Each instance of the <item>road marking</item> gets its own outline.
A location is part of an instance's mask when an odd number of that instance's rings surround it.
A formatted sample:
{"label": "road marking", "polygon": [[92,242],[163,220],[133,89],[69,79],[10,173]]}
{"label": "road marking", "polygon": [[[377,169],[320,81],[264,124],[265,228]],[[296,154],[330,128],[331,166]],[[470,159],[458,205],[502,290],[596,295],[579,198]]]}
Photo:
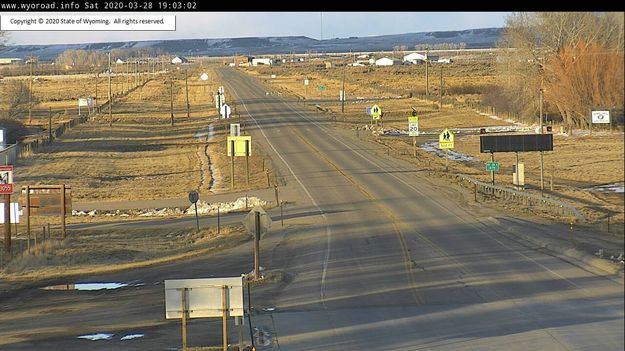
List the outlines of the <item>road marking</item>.
{"label": "road marking", "polygon": [[327,273],[327,269],[329,260],[332,234],[328,224],[328,220],[324,212],[313,198],[311,194],[301,181],[295,174],[291,167],[277,150],[266,135],[264,131],[258,123],[256,119],[252,116],[242,99],[241,100],[235,89],[232,89],[233,93],[241,103],[248,115],[254,122],[271,148],[286,166],[294,178],[304,191],[311,201],[313,205],[320,213],[325,222],[326,234],[327,241],[326,246],[326,251],[323,263],[320,292],[320,296],[323,308],[327,309],[325,302],[325,285]]}
{"label": "road marking", "polygon": [[[467,221],[455,213],[451,211],[434,199],[430,198],[431,201],[444,211],[454,216],[462,222],[471,226],[475,229],[491,238],[508,250],[510,250],[534,263],[553,275],[563,280],[571,285],[584,291],[586,290],[567,278],[552,270],[528,256],[520,252],[516,252],[496,238],[481,228],[472,223]],[[381,166],[368,158],[339,139],[330,134],[327,129],[315,121],[291,107],[290,104],[283,99],[283,103],[293,111],[316,126],[333,139],[338,142],[357,155],[368,162],[405,185],[414,190],[421,195],[426,196],[419,189],[408,183],[394,174],[387,171]],[[419,233],[415,231],[416,235],[423,239],[440,253],[444,253],[444,255],[459,264],[460,263],[442,249]],[[463,265],[459,265],[467,269],[467,273],[475,273],[467,267]]]}

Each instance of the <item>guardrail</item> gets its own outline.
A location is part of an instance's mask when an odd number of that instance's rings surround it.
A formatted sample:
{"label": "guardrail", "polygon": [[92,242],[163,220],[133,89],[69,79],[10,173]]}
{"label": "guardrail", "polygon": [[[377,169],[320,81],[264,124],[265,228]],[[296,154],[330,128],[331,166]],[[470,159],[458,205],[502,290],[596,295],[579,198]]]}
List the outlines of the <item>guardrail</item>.
{"label": "guardrail", "polygon": [[523,192],[479,181],[460,173],[458,176],[462,180],[473,184],[476,194],[479,192],[488,194],[529,207],[536,207],[550,212],[559,216],[566,216],[575,218],[578,223],[588,222],[584,216],[578,209],[571,205],[555,199],[547,197]]}

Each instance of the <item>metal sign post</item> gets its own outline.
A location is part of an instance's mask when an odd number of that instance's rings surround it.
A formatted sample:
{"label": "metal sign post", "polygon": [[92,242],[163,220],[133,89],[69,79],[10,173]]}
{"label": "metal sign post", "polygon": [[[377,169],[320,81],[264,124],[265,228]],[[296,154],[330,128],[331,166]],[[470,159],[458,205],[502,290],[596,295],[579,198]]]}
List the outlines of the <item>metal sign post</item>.
{"label": "metal sign post", "polygon": [[419,119],[417,115],[416,110],[415,111],[413,107],[412,117],[408,117],[408,128],[409,136],[412,136],[413,140],[413,157],[417,158],[416,157],[416,138],[419,134],[419,128],[418,121]]}
{"label": "metal sign post", "polygon": [[261,226],[260,221],[260,212],[255,212],[255,225],[254,248],[254,275],[255,279],[259,279],[260,275],[259,276],[260,259],[259,246]]}
{"label": "metal sign post", "polygon": [[235,141],[233,140],[231,140],[231,188],[234,189],[234,184],[235,168],[234,164],[235,160]]}
{"label": "metal sign post", "polygon": [[198,214],[197,205],[197,201],[199,200],[199,196],[198,192],[194,190],[195,191],[191,191],[188,196],[189,197],[189,201],[194,204],[195,208],[195,213],[197,229],[198,233],[200,231]]}
{"label": "metal sign post", "polygon": [[449,157],[449,149],[453,149],[455,145],[454,144],[454,133],[449,130],[449,129],[446,128],[440,133],[439,138],[439,148],[441,149],[445,149],[446,157],[446,162],[445,169],[446,173],[448,171]]}
{"label": "metal sign post", "polygon": [[249,140],[245,140],[245,153],[246,171],[246,180],[248,186],[249,184],[250,177],[249,166],[249,145],[250,141]]}

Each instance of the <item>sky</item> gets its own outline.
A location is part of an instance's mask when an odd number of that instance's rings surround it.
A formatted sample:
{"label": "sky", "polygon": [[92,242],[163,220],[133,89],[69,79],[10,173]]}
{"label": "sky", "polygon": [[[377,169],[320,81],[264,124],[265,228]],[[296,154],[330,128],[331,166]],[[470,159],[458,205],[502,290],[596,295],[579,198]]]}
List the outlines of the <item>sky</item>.
{"label": "sky", "polygon": [[[170,12],[176,15],[176,31],[145,31],[95,32],[19,31],[9,32],[8,44],[30,45],[41,44],[67,44],[93,42],[152,40],[223,38],[259,36],[305,36],[316,39],[343,38],[353,36],[370,36],[420,32],[458,30],[494,27],[504,27],[508,12],[291,12]],[[74,14],[86,15],[91,14],[87,12],[76,13],[56,13],[57,15]],[[115,16],[127,13],[106,13]],[[105,13],[90,13],[100,16]],[[50,15],[55,13],[39,13]]]}

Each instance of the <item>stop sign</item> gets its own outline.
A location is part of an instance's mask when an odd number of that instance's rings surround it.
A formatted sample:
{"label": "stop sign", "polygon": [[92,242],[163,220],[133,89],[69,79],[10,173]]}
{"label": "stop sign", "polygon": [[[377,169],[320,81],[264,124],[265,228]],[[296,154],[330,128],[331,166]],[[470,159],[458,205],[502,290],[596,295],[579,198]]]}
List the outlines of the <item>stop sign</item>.
{"label": "stop sign", "polygon": [[245,216],[242,222],[245,227],[250,235],[254,236],[255,232],[255,213],[258,212],[260,213],[260,233],[262,238],[266,232],[270,229],[272,221],[269,215],[265,211],[261,205],[257,205]]}

